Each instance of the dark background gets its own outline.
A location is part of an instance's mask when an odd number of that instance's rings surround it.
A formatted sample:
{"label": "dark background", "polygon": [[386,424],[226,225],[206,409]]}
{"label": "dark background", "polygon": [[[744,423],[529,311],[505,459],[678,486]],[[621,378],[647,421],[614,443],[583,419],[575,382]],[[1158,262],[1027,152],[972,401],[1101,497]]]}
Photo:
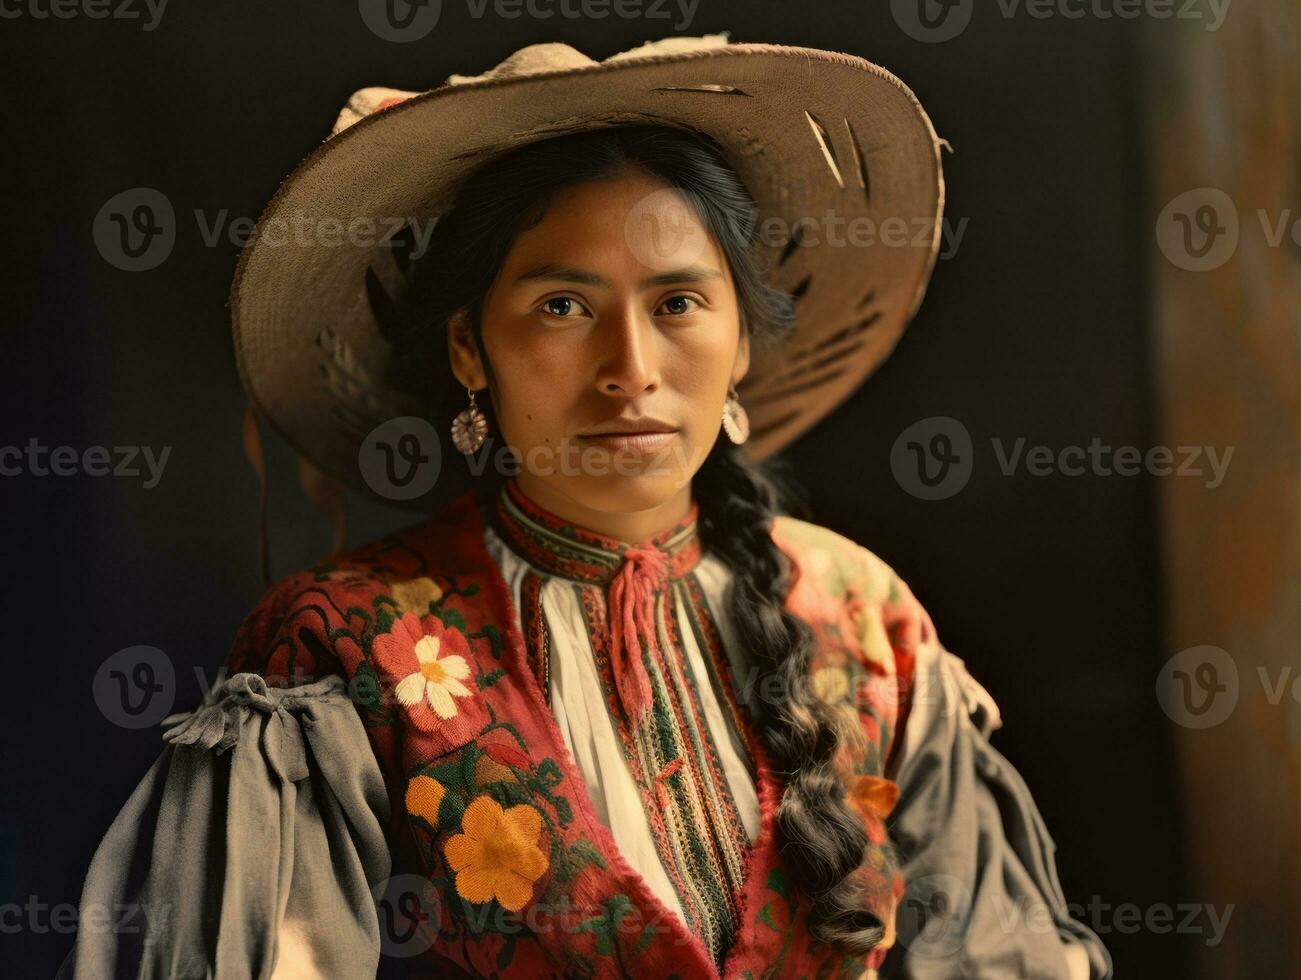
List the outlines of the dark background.
{"label": "dark background", "polygon": [[[162,648],[176,666],[176,711],[192,707],[225,655],[238,623],[261,596],[256,549],[257,483],[241,452],[242,391],[235,370],[225,298],[239,249],[226,238],[209,247],[193,215],[256,218],[280,181],[326,134],[348,94],[365,84],[427,89],[452,72],[479,73],[526,43],[562,39],[597,59],[672,31],[665,20],[471,19],[463,3],[446,2],[436,31],[418,44],[387,44],[364,28],[353,2],[281,1],[169,5],[155,31],[116,19],[0,20],[0,58],[6,77],[7,220],[4,444],[172,446],[161,483],[145,490],[141,478],[4,477],[6,727],[0,836],[0,903],[75,903],[94,846],[161,747],[156,729],[124,730],[97,710],[90,680],[105,657],[136,643]],[[702,2],[686,35],[730,30],[734,41],[769,41],[848,51],[886,65],[913,88],[955,153],[945,155],[949,222],[969,221],[960,251],[939,264],[926,301],[894,355],[857,395],[786,453],[809,492],[814,518],[870,547],[897,569],[932,613],[944,641],[998,699],[1006,724],[993,740],[1023,773],[1054,836],[1067,900],[1142,906],[1204,900],[1185,891],[1168,730],[1152,692],[1162,650],[1156,502],[1149,478],[1001,475],[989,439],[1054,445],[1151,445],[1153,426],[1145,297],[1147,213],[1138,27],[1130,21],[976,17],[962,36],[945,44],[920,44],[898,30],[886,4]],[[964,491],[945,501],[919,501],[896,484],[888,463],[895,436],[913,421],[938,414],[961,420],[977,444],[975,473]],[[121,272],[98,255],[90,231],[99,207],[123,189],[158,188],[175,206],[180,230],[172,256],[152,272]],[[272,576],[284,576],[329,550],[329,528],[298,490],[289,450],[270,434]],[[1174,936],[1109,931],[1100,923],[1120,976],[1179,975]],[[70,932],[25,928],[0,934],[11,976],[50,976],[73,940]],[[413,517],[350,498],[348,544],[358,544]]]}

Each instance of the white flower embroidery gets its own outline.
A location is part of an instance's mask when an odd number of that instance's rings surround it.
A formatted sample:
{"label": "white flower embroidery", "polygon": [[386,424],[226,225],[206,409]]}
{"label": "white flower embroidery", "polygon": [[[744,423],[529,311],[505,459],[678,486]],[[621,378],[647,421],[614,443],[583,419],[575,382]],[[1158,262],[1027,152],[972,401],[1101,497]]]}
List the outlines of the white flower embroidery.
{"label": "white flower embroidery", "polygon": [[404,706],[411,707],[425,699],[442,719],[450,719],[456,715],[458,709],[452,697],[470,697],[473,692],[460,682],[470,676],[471,670],[464,656],[454,654],[439,659],[441,640],[438,636],[425,635],[415,644],[415,652],[420,664],[420,670],[402,679],[395,688],[396,697]]}

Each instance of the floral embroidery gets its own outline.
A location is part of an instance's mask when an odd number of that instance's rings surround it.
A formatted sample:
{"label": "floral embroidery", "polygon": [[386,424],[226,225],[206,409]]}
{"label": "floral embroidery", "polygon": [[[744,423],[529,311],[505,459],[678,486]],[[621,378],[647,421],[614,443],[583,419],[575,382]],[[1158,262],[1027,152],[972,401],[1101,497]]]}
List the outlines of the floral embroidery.
{"label": "floral embroidery", "polygon": [[898,800],[899,788],[894,781],[870,775],[863,775],[858,777],[847,797],[848,801],[858,809],[865,819],[873,818],[884,821],[893,810]]}
{"label": "floral embroidery", "polygon": [[411,813],[423,817],[432,827],[437,827],[439,810],[447,790],[437,779],[424,775],[418,775],[409,782],[405,798],[406,809]]}
{"label": "floral embroidery", "polygon": [[811,679],[811,685],[815,694],[819,699],[832,703],[838,702],[847,698],[849,693],[849,680],[845,670],[838,667],[823,667],[814,672]]}
{"label": "floral embroidery", "polygon": [[463,633],[432,616],[421,618],[409,612],[393,623],[390,633],[375,637],[372,647],[373,660],[384,680],[391,684],[398,702],[407,708],[411,722],[425,731],[438,731],[441,720],[454,719],[459,712],[454,698],[470,698],[476,693],[461,682],[471,677],[468,642]]}
{"label": "floral embroidery", "polygon": [[893,661],[893,655],[882,619],[880,606],[865,599],[857,585],[850,585],[843,606],[848,635],[852,637],[857,648],[872,667],[888,670]]}
{"label": "floral embroidery", "polygon": [[[324,563],[283,583],[248,620],[229,657],[232,667],[272,672],[289,681],[330,671],[344,674],[386,778],[405,786],[405,808],[413,852],[411,870],[427,881],[438,902],[436,955],[452,960],[472,975],[508,977],[650,975],[709,976],[706,961],[677,945],[683,933],[674,921],[662,922],[645,903],[644,889],[628,891],[622,862],[593,837],[594,815],[586,813],[555,755],[548,731],[521,708],[519,668],[526,656],[510,624],[508,599],[485,553],[473,495],[467,495],[429,526],[379,540],[335,563]],[[885,565],[821,528],[782,518],[773,534],[800,571],[788,605],[815,628],[814,690],[837,707],[839,719],[867,740],[865,750],[843,752],[847,803],[877,819],[887,812],[898,790],[883,776],[882,755],[897,722],[890,685],[896,674],[895,654],[935,635],[927,615]],[[845,957],[811,939],[803,925],[806,904],[785,878],[776,846],[758,854],[729,977],[856,976],[879,965],[893,939],[893,911],[904,889],[882,819],[865,820],[871,842],[862,876],[866,905],[887,924],[884,942],[867,957]],[[912,682],[906,659],[898,670],[900,683]]]}
{"label": "floral embroidery", "polygon": [[463,832],[452,836],[444,846],[444,854],[452,870],[456,872],[456,890],[461,896],[471,902],[485,902],[494,898],[506,909],[517,912],[528,903],[533,893],[533,884],[548,868],[548,858],[536,844],[543,824],[541,816],[533,806],[522,804],[505,809],[491,796],[483,793],[467,806],[462,823]]}
{"label": "floral embroidery", "polygon": [[390,585],[390,591],[400,612],[405,613],[411,612],[421,616],[429,614],[431,603],[435,603],[443,598],[444,592],[433,580],[426,576],[410,580],[395,582]]}

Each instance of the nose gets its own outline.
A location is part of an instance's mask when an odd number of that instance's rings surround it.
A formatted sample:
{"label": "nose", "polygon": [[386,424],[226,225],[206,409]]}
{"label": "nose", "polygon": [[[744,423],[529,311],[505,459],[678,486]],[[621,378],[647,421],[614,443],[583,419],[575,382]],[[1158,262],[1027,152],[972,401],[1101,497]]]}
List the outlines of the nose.
{"label": "nose", "polygon": [[602,361],[597,377],[597,386],[603,394],[612,395],[621,394],[632,396],[656,391],[661,383],[658,344],[654,326],[649,317],[637,308],[625,308],[621,314],[607,318],[594,335]]}

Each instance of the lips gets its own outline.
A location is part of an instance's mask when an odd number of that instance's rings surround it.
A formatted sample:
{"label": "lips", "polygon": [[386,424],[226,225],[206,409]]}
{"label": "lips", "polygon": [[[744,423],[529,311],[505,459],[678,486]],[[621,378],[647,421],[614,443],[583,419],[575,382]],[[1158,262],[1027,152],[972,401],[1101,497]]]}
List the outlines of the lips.
{"label": "lips", "polygon": [[579,437],[586,443],[599,446],[614,452],[646,453],[660,450],[671,443],[678,435],[676,430],[643,430],[632,432],[617,432],[584,434]]}
{"label": "lips", "polygon": [[679,428],[662,420],[646,417],[635,419],[627,419],[617,418],[603,424],[603,428],[586,433],[581,433],[582,437],[621,435],[671,433],[676,432]]}

